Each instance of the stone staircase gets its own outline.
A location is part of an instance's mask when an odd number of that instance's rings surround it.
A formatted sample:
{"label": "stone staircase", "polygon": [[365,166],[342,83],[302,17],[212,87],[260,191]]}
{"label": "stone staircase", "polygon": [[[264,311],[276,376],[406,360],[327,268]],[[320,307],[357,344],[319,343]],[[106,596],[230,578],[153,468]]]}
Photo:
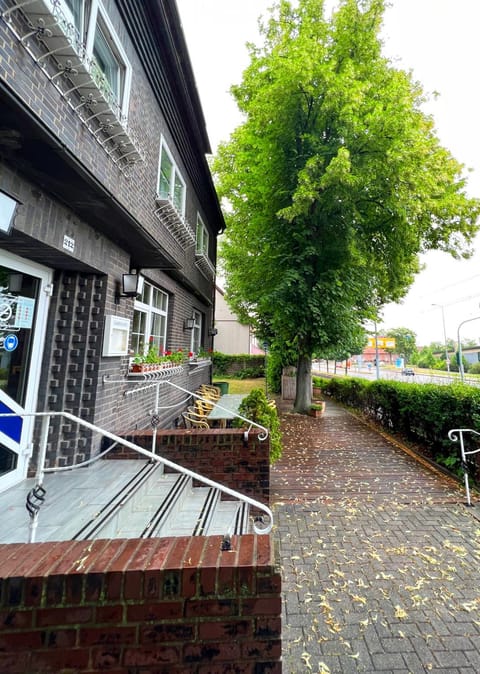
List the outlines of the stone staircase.
{"label": "stone staircase", "polygon": [[192,478],[186,475],[173,473],[164,473],[160,464],[147,463],[121,490],[72,537],[76,540],[82,540],[100,538],[148,538],[159,537],[248,533],[248,504],[223,500],[219,491],[211,487],[194,486]]}
{"label": "stone staircase", "polygon": [[[81,540],[124,538],[143,538],[246,534],[252,531],[249,504],[225,497],[218,489],[208,486],[197,486],[189,475],[164,471],[163,465],[145,460],[110,460],[98,462],[90,467],[65,473],[46,474],[44,485],[46,490],[45,501],[39,512],[36,541]],[[0,511],[6,513],[2,526],[0,542],[25,542],[28,538],[29,519],[25,507],[25,496],[35,483],[30,479],[0,495]]]}

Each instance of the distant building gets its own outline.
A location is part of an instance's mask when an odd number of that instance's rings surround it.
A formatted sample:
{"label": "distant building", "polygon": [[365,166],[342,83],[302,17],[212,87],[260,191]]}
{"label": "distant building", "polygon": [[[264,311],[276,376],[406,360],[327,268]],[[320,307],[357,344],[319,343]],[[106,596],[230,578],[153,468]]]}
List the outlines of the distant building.
{"label": "distant building", "polygon": [[249,325],[245,325],[240,323],[237,317],[230,309],[225,301],[224,292],[221,288],[217,286],[215,294],[215,327],[218,331],[216,336],[214,346],[215,350],[226,354],[245,354],[256,355],[264,353]]}
{"label": "distant building", "polygon": [[377,339],[377,344],[375,344],[375,337],[370,337],[367,345],[361,355],[356,356],[356,361],[364,363],[370,363],[374,364],[378,353],[378,358],[380,363],[390,364],[394,364],[398,356],[393,351],[395,348],[395,339],[390,337],[378,336]]}

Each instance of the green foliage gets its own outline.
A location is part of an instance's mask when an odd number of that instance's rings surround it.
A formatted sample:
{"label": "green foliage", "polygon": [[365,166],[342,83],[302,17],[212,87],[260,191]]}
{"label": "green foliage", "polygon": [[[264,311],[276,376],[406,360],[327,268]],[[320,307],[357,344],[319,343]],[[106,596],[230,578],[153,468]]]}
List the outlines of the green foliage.
{"label": "green foliage", "polygon": [[[253,389],[250,394],[243,399],[238,412],[243,416],[269,429],[270,443],[270,461],[272,464],[281,457],[282,449],[282,441],[279,417],[275,405],[268,401],[264,392],[260,389]],[[238,425],[242,426],[244,422],[237,420]]]}
{"label": "green foliage", "polygon": [[214,351],[212,355],[212,360],[213,370],[214,376],[219,376],[226,375],[230,365],[233,361],[235,357],[230,355],[225,354],[220,352]]}
{"label": "green foliage", "polygon": [[467,254],[476,231],[479,202],[466,196],[461,165],[439,144],[431,119],[420,110],[425,95],[411,75],[394,67],[381,53],[380,32],[384,7],[384,0],[342,0],[330,21],[323,16],[323,0],[300,0],[294,5],[286,0],[276,4],[263,27],[264,46],[250,48],[250,62],[239,85],[231,89],[245,120],[220,149],[213,167],[220,197],[228,202],[227,227],[221,253],[227,278],[226,299],[240,320],[249,323],[270,342],[296,351],[298,377],[307,382],[306,363],[313,353],[352,352],[363,335],[362,320],[374,317],[383,303],[402,298],[419,269],[418,254],[429,249],[442,249],[454,255]]}
{"label": "green foliage", "polygon": [[406,363],[411,363],[412,355],[417,351],[416,342],[416,335],[414,331],[404,327],[400,327],[398,328],[387,330],[387,336],[394,337],[396,341],[396,346],[393,351],[397,354],[403,354]]}
{"label": "green foliage", "polygon": [[264,360],[263,356],[243,354],[226,354],[219,352],[214,352],[211,354],[213,366],[213,373],[215,377],[226,376],[226,375],[236,377],[241,379],[252,378],[259,378],[264,376]]}
{"label": "green foliage", "polygon": [[468,371],[470,375],[475,374],[480,374],[480,362],[472,364],[471,364],[469,369]]}
{"label": "green foliage", "polygon": [[312,383],[313,387],[318,388],[323,390],[326,389],[330,381],[330,379],[324,378],[317,376],[313,376],[312,379]]}
{"label": "green foliage", "polygon": [[[347,405],[360,411],[366,416],[385,427],[388,431],[398,433],[406,439],[424,448],[429,457],[442,464],[457,469],[459,465],[460,447],[448,438],[448,431],[454,428],[480,428],[480,389],[462,384],[441,385],[408,383],[380,380],[371,382],[360,379],[346,378],[334,378],[323,387],[326,394]],[[465,437],[466,449],[473,449],[476,445],[471,438]]]}
{"label": "green foliage", "polygon": [[281,393],[281,380],[283,369],[284,367],[293,366],[296,364],[296,355],[294,349],[287,346],[283,346],[279,343],[274,341],[269,351],[267,361],[267,379],[269,391],[273,393]]}
{"label": "green foliage", "polygon": [[416,365],[421,368],[430,369],[434,367],[436,360],[437,360],[430,347],[424,347],[419,353]]}

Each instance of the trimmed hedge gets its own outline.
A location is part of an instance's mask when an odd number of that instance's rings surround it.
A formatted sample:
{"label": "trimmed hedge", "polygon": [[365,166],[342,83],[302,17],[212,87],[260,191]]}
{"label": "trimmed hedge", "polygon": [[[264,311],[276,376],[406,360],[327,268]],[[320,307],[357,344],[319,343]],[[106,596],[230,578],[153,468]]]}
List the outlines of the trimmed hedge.
{"label": "trimmed hedge", "polygon": [[[379,424],[388,431],[399,434],[408,441],[421,446],[426,456],[460,474],[461,470],[460,448],[458,443],[453,443],[448,437],[448,432],[455,428],[465,428],[480,429],[480,389],[462,384],[441,385],[408,383],[382,380],[370,381],[353,378],[334,378],[329,380],[313,377],[314,386],[320,384],[325,394],[346,405],[358,410],[368,418]],[[473,449],[479,446],[472,435],[464,435],[466,449]],[[472,476],[477,482],[480,475],[479,471],[473,461],[471,467]]]}
{"label": "trimmed hedge", "polygon": [[212,353],[213,375],[217,377],[222,376],[229,376],[241,379],[250,378],[260,378],[264,376],[265,372],[265,356],[261,355],[256,355],[242,354],[236,355],[226,354],[219,352]]}

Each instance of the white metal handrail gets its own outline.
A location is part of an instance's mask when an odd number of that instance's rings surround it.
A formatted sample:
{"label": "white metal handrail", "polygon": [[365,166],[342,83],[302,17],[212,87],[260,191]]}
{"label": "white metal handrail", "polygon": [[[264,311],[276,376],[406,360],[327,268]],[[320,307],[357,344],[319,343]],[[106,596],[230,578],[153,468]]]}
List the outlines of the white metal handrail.
{"label": "white metal handrail", "polygon": [[[125,396],[133,395],[156,387],[156,399],[154,411],[156,414],[159,409],[159,386],[162,384],[168,384],[174,388],[184,393],[189,397],[193,397],[226,412],[247,423],[249,427],[245,434],[246,439],[248,440],[248,434],[252,427],[258,428],[261,432],[258,437],[260,441],[266,440],[269,434],[269,429],[225,407],[209,398],[202,397],[200,394],[191,391],[176,384],[165,378],[149,378],[147,372],[143,380],[135,381],[129,381],[104,377],[104,383],[109,383],[136,384],[136,388],[132,390],[123,392]],[[174,406],[180,405],[182,401],[176,404]],[[154,371],[153,375],[158,374]]]}
{"label": "white metal handrail", "polygon": [[466,451],[464,443],[464,433],[470,433],[480,437],[480,433],[472,429],[464,428],[457,429],[451,429],[448,433],[448,438],[454,442],[460,442],[461,457],[462,463],[462,467],[464,474],[464,480],[467,502],[467,506],[472,506],[470,493],[468,471],[467,456],[476,454],[480,452],[480,447],[474,450]]}
{"label": "white metal handrail", "polygon": [[[273,514],[269,507],[241,493],[171,461],[139,446],[109,431],[105,430],[70,413],[63,411],[62,412],[8,413],[1,413],[0,418],[17,417],[33,417],[42,419],[40,446],[36,477],[38,487],[42,488],[45,471],[51,472],[55,469],[45,469],[45,464],[50,421],[52,417],[62,417],[102,435],[121,445],[133,450],[151,460],[173,469],[201,483],[217,490],[240,501],[248,504],[261,511],[268,516],[269,520],[263,527],[258,526],[257,521],[253,522],[254,533],[263,535],[270,533],[273,526]],[[31,515],[30,532],[30,542],[35,542],[35,533],[38,523],[38,509]],[[75,465],[70,468],[75,469]]]}

